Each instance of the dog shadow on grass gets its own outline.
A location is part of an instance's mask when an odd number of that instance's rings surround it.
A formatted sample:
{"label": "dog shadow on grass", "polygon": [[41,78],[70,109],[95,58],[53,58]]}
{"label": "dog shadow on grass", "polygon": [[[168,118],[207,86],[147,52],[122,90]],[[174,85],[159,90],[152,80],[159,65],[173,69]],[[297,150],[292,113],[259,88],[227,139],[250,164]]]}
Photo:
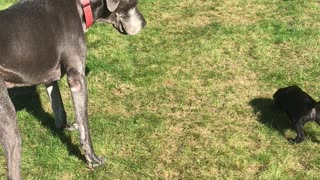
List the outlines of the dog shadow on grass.
{"label": "dog shadow on grass", "polygon": [[85,162],[85,157],[82,155],[80,150],[78,146],[73,144],[70,136],[65,133],[63,129],[59,129],[55,127],[54,119],[53,115],[49,114],[50,113],[45,112],[42,106],[40,97],[37,91],[35,86],[31,86],[33,87],[26,87],[9,89],[8,92],[17,112],[25,109],[28,113],[32,114],[45,128],[49,129],[52,134],[53,135],[59,137],[59,138],[63,144],[65,144],[70,155],[73,155]]}
{"label": "dog shadow on grass", "polygon": [[277,109],[272,99],[264,98],[258,98],[251,100],[249,104],[252,106],[254,114],[257,115],[258,119],[259,122],[275,130],[279,131],[281,135],[285,136],[285,130],[289,129],[293,129],[292,125],[290,123],[286,118],[287,118],[284,113]]}
{"label": "dog shadow on grass", "polygon": [[[288,129],[295,131],[293,124],[290,123],[287,116],[279,109],[275,106],[273,99],[265,98],[258,98],[251,100],[249,104],[252,106],[254,114],[256,114],[259,122],[267,126],[272,129],[276,130],[277,131],[284,137],[288,139],[289,137],[285,137],[285,131]],[[312,142],[320,143],[320,142],[317,138],[315,133],[308,131],[305,133]],[[291,138],[296,138],[294,137],[296,136],[292,137]]]}

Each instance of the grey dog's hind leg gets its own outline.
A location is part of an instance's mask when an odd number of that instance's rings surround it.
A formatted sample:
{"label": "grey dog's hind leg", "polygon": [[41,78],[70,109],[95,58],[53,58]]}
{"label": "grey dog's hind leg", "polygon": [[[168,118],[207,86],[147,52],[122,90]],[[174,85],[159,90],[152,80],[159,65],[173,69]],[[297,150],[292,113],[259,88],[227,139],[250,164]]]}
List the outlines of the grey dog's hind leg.
{"label": "grey dog's hind leg", "polygon": [[48,95],[51,102],[52,109],[54,114],[55,122],[55,126],[58,128],[63,128],[67,127],[67,119],[66,114],[61,96],[59,88],[57,81],[55,81],[53,82],[45,85],[47,90]]}
{"label": "grey dog's hind leg", "polygon": [[72,124],[68,124],[67,117],[64,107],[62,99],[57,81],[55,81],[53,82],[45,85],[51,104],[55,120],[55,124],[56,128],[64,128],[69,131],[73,131],[78,129],[78,127],[77,123]]}
{"label": "grey dog's hind leg", "polygon": [[9,97],[7,89],[3,80],[0,79],[0,141],[3,147],[5,153],[7,165],[8,178],[16,180],[21,178],[20,175],[21,148],[21,139],[18,127],[16,118],[16,114],[14,106]]}

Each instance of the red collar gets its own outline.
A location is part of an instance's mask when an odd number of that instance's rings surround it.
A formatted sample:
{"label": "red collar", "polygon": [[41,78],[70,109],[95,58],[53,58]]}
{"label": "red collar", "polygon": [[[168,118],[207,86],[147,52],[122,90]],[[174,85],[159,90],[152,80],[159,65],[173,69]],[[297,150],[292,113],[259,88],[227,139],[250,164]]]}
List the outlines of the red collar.
{"label": "red collar", "polygon": [[93,25],[94,21],[93,20],[93,14],[92,12],[90,0],[82,0],[81,3],[83,9],[85,20],[87,30],[91,25]]}

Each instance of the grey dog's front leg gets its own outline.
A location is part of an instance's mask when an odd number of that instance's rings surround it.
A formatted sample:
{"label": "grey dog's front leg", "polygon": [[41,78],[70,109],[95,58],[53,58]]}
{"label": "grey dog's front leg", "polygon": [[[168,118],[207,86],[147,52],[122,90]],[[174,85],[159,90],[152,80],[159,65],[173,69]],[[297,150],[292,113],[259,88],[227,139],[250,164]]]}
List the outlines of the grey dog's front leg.
{"label": "grey dog's front leg", "polygon": [[106,161],[102,158],[96,156],[93,149],[89,130],[88,123],[87,101],[87,90],[85,77],[84,75],[74,71],[68,74],[68,81],[72,94],[76,118],[77,123],[80,134],[80,139],[81,147],[85,154],[86,159],[88,163],[89,167],[96,167],[104,163]]}

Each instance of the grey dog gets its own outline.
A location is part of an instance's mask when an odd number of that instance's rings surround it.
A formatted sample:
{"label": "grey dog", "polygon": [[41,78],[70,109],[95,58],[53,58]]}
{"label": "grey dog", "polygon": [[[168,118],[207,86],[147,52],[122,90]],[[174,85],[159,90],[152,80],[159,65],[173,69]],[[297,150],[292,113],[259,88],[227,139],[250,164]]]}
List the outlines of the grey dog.
{"label": "grey dog", "polygon": [[76,126],[80,133],[81,148],[90,167],[97,167],[105,162],[104,158],[96,156],[92,146],[88,127],[87,102],[87,92],[85,72],[86,47],[84,34],[87,30],[94,22],[99,21],[111,24],[121,33],[131,35],[139,33],[146,24],[144,17],[140,14],[137,8],[138,0],[21,0],[7,9],[0,11],[0,116],[0,141],[6,154],[7,170],[9,179],[21,179],[20,171],[21,151],[21,139],[16,120],[16,113],[13,104],[8,95],[7,88],[45,84],[50,98],[55,118],[55,124],[57,128],[67,128],[66,114],[64,109],[57,82],[63,75],[67,74],[67,81],[71,90],[76,118]]}

